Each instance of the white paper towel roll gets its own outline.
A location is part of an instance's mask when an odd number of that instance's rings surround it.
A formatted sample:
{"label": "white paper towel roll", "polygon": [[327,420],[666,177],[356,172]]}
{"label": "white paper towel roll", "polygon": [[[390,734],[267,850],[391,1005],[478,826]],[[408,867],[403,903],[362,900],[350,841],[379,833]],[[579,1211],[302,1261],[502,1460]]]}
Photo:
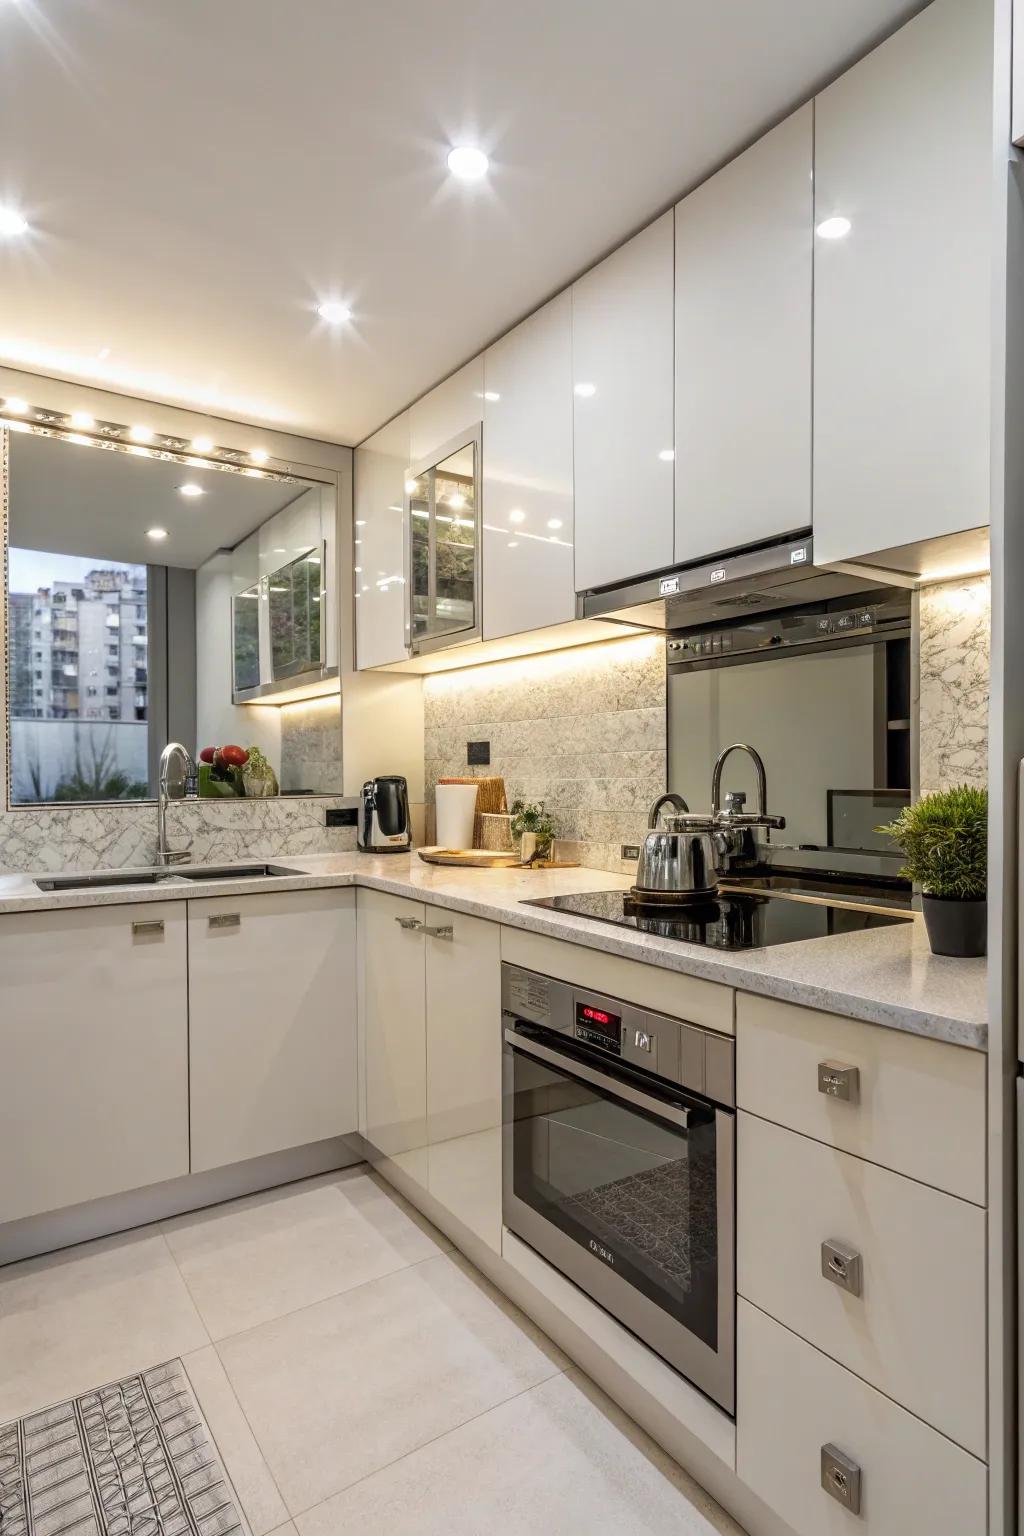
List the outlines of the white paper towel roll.
{"label": "white paper towel roll", "polygon": [[436,789],[436,845],[442,848],[457,850],[473,848],[474,840],[474,818],[478,789],[476,785],[453,784],[437,784]]}

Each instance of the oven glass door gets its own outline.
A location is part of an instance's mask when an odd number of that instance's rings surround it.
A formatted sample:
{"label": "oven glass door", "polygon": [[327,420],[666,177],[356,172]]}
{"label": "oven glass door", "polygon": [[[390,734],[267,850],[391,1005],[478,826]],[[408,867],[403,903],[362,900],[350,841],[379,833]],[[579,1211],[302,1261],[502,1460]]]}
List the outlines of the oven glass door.
{"label": "oven glass door", "polygon": [[546,1032],[521,1022],[506,1035],[506,1189],[512,1205],[521,1202],[605,1265],[713,1351],[719,1345],[719,1155],[716,1108],[709,1103],[647,1081],[644,1075]]}

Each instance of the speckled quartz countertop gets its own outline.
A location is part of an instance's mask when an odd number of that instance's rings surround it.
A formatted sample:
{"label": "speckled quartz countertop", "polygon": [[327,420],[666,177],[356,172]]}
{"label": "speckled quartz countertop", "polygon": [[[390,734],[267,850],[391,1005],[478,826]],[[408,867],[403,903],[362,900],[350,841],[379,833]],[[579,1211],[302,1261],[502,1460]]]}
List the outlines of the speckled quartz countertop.
{"label": "speckled quartz countertop", "polygon": [[551,910],[521,905],[525,899],[569,892],[627,889],[628,879],[588,868],[551,871],[458,869],[426,865],[414,855],[375,856],[353,853],[283,858],[275,861],[297,873],[272,879],[170,880],[157,884],[41,893],[30,874],[0,875],[0,913],[94,906],[358,884],[435,904],[749,991],[979,1050],[987,1047],[986,961],[956,960],[931,955],[921,920],[863,932],[808,940],[740,953],[714,951]]}

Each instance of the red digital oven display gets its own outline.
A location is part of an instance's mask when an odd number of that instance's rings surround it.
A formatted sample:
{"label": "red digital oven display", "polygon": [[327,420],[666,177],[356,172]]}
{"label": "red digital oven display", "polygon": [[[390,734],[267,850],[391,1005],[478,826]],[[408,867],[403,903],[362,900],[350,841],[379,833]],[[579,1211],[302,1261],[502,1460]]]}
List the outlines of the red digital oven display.
{"label": "red digital oven display", "polygon": [[618,1051],[621,1047],[621,1017],[589,1004],[577,1000],[575,1018],[575,1037]]}

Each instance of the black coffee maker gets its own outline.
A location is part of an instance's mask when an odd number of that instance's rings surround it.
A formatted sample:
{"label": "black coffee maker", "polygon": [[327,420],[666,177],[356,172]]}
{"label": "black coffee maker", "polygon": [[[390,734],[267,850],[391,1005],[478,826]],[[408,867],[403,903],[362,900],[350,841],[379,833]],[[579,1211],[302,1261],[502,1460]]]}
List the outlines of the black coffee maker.
{"label": "black coffee maker", "polygon": [[411,831],[407,780],[402,776],[378,776],[362,786],[357,833],[357,843],[360,850],[374,853],[407,852],[411,847]]}

